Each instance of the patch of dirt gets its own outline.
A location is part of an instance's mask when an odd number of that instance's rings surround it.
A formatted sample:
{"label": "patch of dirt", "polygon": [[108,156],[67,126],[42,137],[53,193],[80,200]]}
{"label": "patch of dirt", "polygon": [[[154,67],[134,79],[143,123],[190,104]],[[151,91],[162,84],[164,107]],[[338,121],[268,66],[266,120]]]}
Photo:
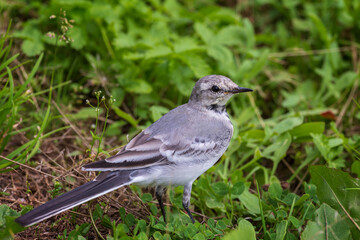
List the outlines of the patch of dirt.
{"label": "patch of dirt", "polygon": [[[41,145],[41,152],[33,157],[30,162],[25,163],[28,167],[24,166],[14,167],[7,172],[0,174],[0,192],[8,193],[0,195],[0,204],[5,204],[18,211],[22,210],[20,205],[30,205],[34,207],[38,206],[52,199],[52,195],[50,191],[54,190],[54,182],[58,181],[62,187],[59,194],[66,192],[79,186],[95,178],[96,174],[92,172],[84,172],[80,170],[81,166],[86,163],[91,161],[89,158],[85,159],[80,155],[71,156],[78,151],[85,152],[85,149],[82,149],[74,144],[78,139],[76,135],[70,135],[74,132],[67,130],[62,136],[50,138],[43,141]],[[24,231],[16,235],[14,239],[57,239],[57,235],[62,235],[65,229],[69,234],[78,225],[85,223],[91,223],[89,208],[94,210],[96,203],[100,202],[105,202],[104,213],[117,222],[121,221],[118,209],[124,207],[127,213],[131,213],[136,217],[146,219],[150,212],[147,206],[127,187],[123,187],[106,195],[94,200],[89,204],[83,204],[76,208],[57,215],[28,228]],[[102,226],[99,219],[95,223],[104,238],[111,230]],[[87,235],[87,239],[97,239],[98,237],[93,225]]]}

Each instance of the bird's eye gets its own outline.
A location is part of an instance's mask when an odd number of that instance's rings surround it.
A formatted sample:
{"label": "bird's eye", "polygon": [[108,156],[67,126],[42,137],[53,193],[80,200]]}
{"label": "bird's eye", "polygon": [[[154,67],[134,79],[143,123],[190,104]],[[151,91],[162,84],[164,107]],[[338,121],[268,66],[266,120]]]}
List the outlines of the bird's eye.
{"label": "bird's eye", "polygon": [[214,85],[213,85],[211,89],[211,91],[215,92],[219,92],[220,90],[220,88],[218,86]]}

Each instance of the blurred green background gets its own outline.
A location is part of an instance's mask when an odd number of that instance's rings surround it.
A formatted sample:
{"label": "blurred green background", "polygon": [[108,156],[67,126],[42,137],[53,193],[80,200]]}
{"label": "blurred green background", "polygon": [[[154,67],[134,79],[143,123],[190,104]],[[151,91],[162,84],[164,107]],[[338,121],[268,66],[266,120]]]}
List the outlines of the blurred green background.
{"label": "blurred green background", "polygon": [[[359,63],[360,0],[288,0],[198,1],[152,0],[98,1],[94,0],[12,1],[0,0],[0,82],[0,168],[3,179],[22,163],[34,168],[42,164],[39,159],[52,138],[72,131],[76,136],[69,141],[74,147],[55,164],[49,174],[60,178],[60,190],[73,185],[61,178],[63,171],[56,164],[72,170],[74,162],[68,159],[75,155],[77,167],[87,155],[93,157],[120,146],[171,109],[187,101],[196,80],[208,74],[221,74],[229,77],[240,86],[255,89],[253,93],[234,97],[227,107],[234,126],[234,137],[228,150],[218,163],[194,183],[191,203],[199,222],[191,224],[181,210],[181,187],[170,191],[170,211],[173,216],[168,224],[154,220],[158,214],[155,203],[147,193],[135,187],[131,191],[141,197],[150,210],[144,219],[120,211],[121,219],[114,223],[98,205],[94,211],[102,227],[99,233],[95,224],[85,220],[68,226],[59,238],[102,236],[112,239],[214,239],[230,234],[227,239],[260,239],[327,239],[329,233],[334,239],[360,239],[360,211],[353,206],[360,206],[360,161]],[[11,220],[0,217],[0,229],[7,233],[20,231]],[[11,217],[19,214],[5,203],[3,210]],[[0,187],[7,197],[6,184],[2,182]],[[65,148],[57,138],[59,151]]]}

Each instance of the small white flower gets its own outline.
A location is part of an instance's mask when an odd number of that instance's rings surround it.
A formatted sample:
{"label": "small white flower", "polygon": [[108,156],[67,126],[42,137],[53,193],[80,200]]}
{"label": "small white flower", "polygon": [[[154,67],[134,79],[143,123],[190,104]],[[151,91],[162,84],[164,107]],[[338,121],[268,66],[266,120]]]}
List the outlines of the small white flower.
{"label": "small white flower", "polygon": [[55,37],[55,33],[53,32],[49,32],[48,31],[47,36],[52,39],[53,38]]}

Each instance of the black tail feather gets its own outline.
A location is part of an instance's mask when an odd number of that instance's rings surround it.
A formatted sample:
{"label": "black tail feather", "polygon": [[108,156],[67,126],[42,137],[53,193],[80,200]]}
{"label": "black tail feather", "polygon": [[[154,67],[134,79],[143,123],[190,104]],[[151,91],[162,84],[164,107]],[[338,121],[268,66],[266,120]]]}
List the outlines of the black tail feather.
{"label": "black tail feather", "polygon": [[62,195],[32,210],[20,217],[14,220],[23,226],[29,226],[51,217],[62,212],[95,198],[105,194],[122,186],[130,184],[131,180],[129,176],[132,171],[116,171],[112,172],[104,172],[99,175],[98,178]]}

